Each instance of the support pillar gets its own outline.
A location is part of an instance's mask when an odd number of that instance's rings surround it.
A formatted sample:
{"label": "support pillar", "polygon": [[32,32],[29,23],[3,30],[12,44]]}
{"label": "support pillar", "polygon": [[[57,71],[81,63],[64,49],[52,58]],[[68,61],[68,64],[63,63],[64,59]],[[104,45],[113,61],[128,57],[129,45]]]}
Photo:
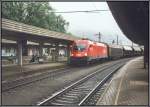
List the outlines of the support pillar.
{"label": "support pillar", "polygon": [[146,43],[144,45],[144,68],[146,68],[147,63],[149,66],[149,46],[148,45],[150,44]]}
{"label": "support pillar", "polygon": [[18,65],[22,66],[23,62],[22,61],[22,49],[23,51],[22,47],[23,49],[22,45],[22,43],[23,45],[22,40],[18,40],[17,43],[18,48],[17,51],[18,51],[17,54],[18,61]]}
{"label": "support pillar", "polygon": [[50,56],[50,47],[47,48],[48,52],[48,56]]}
{"label": "support pillar", "polygon": [[56,48],[55,46],[56,50],[55,51],[56,53],[55,58],[56,62],[58,62],[59,52],[59,43],[57,43],[55,44]]}
{"label": "support pillar", "polygon": [[43,43],[41,43],[43,42],[39,43],[39,56],[42,57],[43,55]]}
{"label": "support pillar", "polygon": [[27,40],[22,40],[22,48],[23,46],[22,53],[23,56],[28,56],[28,49],[27,44]]}
{"label": "support pillar", "polygon": [[67,59],[68,65],[70,62],[70,46],[71,45],[67,44]]}

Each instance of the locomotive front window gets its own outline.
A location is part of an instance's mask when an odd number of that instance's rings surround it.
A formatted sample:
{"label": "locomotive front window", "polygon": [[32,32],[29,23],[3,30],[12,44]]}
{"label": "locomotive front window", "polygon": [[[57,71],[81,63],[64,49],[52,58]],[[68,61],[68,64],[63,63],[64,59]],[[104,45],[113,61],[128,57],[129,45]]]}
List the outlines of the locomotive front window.
{"label": "locomotive front window", "polygon": [[86,49],[86,45],[84,44],[75,44],[73,48],[73,50],[82,51]]}

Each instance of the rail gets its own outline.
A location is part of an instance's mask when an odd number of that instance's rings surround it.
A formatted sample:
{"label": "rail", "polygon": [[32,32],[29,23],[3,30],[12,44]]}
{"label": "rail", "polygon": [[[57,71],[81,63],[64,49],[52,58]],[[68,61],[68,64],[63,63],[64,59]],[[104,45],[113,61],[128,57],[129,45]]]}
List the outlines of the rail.
{"label": "rail", "polygon": [[[93,87],[93,83],[91,81],[93,77],[98,76],[99,78],[99,75],[98,74],[107,70],[109,71],[111,68],[112,72],[108,74],[107,75],[104,80],[100,80],[100,85],[98,85],[98,87],[104,83],[108,78],[110,78],[113,73],[117,71],[120,67],[124,65],[124,62],[118,62],[120,63],[116,63],[108,66],[103,66],[100,70],[96,70],[98,71],[91,73],[93,74],[90,74],[74,83],[67,87],[55,93],[51,96],[42,101],[38,102],[37,105],[50,105],[48,104],[53,105],[77,105],[77,104],[81,105],[85,102],[88,97],[89,99],[89,97],[88,93],[92,91],[93,94],[93,91],[91,90]],[[80,94],[82,93],[83,94],[82,96],[81,94],[82,98],[79,98]],[[94,81],[95,83],[95,80]],[[78,101],[79,100],[81,101]]]}

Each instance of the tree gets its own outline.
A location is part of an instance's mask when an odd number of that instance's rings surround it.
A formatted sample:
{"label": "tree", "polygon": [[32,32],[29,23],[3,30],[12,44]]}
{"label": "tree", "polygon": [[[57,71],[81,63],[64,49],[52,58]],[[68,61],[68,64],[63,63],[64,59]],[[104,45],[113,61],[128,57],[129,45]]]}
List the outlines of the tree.
{"label": "tree", "polygon": [[66,33],[66,30],[69,25],[69,24],[61,15],[57,15],[54,13],[54,9],[50,6],[48,2],[2,2],[2,17],[5,18],[21,22],[43,28],[55,31],[62,32]]}
{"label": "tree", "polygon": [[10,19],[17,21],[24,22],[24,14],[25,16],[24,11],[24,6],[22,2],[2,2],[2,17]]}

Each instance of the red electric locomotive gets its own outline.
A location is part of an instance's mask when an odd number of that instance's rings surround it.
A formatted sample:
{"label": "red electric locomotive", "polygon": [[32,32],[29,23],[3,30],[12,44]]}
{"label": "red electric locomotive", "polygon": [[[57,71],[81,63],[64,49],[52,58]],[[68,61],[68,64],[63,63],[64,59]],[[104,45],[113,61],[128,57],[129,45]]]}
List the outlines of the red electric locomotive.
{"label": "red electric locomotive", "polygon": [[108,56],[107,45],[103,43],[99,43],[93,42],[92,41],[83,39],[84,40],[78,40],[74,41],[71,47],[71,53],[70,62],[71,64],[86,63],[90,62],[94,60],[98,60],[106,58],[108,58]]}

